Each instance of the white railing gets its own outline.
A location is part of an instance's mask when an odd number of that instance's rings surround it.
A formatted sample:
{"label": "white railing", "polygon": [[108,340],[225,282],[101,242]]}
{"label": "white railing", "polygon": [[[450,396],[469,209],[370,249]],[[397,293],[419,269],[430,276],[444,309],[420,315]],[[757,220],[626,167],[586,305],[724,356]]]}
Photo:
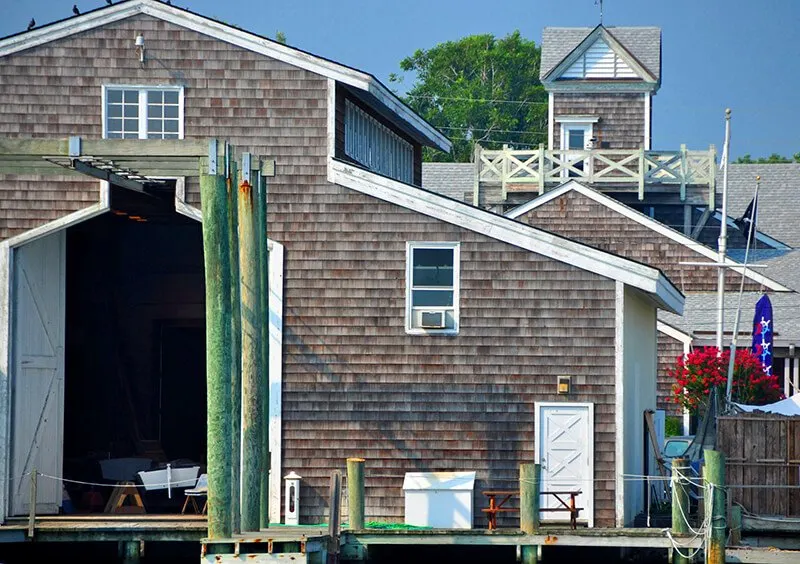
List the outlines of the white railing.
{"label": "white railing", "polygon": [[709,189],[709,203],[713,206],[715,185],[716,153],[714,146],[704,151],[688,151],[683,145],[679,151],[650,151],[638,149],[624,150],[546,150],[542,144],[538,149],[515,150],[506,146],[499,150],[487,150],[476,145],[475,156],[478,183],[501,183],[504,201],[509,191],[533,191],[544,192],[546,186],[561,184],[571,178],[588,184],[612,184],[618,186],[629,184],[638,188],[639,198],[643,199],[646,185],[672,185],[680,188],[681,201],[686,199],[686,185],[707,185]]}

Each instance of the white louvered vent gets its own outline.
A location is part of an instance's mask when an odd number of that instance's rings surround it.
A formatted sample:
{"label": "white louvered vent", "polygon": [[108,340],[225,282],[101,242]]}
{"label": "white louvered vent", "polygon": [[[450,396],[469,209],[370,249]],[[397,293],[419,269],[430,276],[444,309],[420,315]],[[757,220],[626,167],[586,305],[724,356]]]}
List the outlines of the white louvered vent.
{"label": "white louvered vent", "polygon": [[572,79],[616,79],[639,78],[635,72],[617,55],[603,39],[599,38],[562,74],[561,78]]}

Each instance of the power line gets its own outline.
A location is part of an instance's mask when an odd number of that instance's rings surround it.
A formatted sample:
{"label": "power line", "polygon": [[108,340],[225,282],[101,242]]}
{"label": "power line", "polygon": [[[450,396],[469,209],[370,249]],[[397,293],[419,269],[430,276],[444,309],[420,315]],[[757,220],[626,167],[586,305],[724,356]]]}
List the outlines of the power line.
{"label": "power line", "polygon": [[464,127],[444,126],[440,126],[436,129],[449,130],[468,131],[485,132],[508,133],[533,134],[542,135],[546,135],[549,133],[541,131],[519,130],[496,129],[490,128],[478,128]]}
{"label": "power line", "polygon": [[493,99],[470,98],[464,97],[450,97],[438,96],[422,95],[408,94],[407,98],[414,98],[435,100],[458,101],[464,101],[484,103],[499,103],[523,105],[542,105],[547,106],[548,102],[531,101],[523,100]]}

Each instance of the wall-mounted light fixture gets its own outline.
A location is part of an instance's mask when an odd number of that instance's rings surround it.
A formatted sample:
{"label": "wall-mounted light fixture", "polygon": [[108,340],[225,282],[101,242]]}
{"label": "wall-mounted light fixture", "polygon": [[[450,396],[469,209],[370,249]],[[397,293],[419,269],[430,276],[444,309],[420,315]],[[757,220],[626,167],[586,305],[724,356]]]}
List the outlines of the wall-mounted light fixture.
{"label": "wall-mounted light fixture", "polygon": [[560,395],[566,395],[570,393],[571,389],[571,376],[557,376],[557,393]]}
{"label": "wall-mounted light fixture", "polygon": [[135,48],[137,55],[138,53],[140,63],[144,66],[145,56],[145,49],[144,38],[142,34],[137,34],[135,38]]}

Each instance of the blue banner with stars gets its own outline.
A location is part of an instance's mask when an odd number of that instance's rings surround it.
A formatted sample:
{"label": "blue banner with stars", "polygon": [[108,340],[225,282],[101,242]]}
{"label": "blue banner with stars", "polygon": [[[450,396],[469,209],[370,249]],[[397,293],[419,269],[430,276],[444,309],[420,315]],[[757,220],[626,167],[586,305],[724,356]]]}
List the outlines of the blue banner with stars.
{"label": "blue banner with stars", "polygon": [[767,375],[772,375],[772,360],[773,356],[772,352],[773,334],[773,315],[771,302],[766,294],[760,298],[755,307],[752,349],[753,354],[759,357]]}

